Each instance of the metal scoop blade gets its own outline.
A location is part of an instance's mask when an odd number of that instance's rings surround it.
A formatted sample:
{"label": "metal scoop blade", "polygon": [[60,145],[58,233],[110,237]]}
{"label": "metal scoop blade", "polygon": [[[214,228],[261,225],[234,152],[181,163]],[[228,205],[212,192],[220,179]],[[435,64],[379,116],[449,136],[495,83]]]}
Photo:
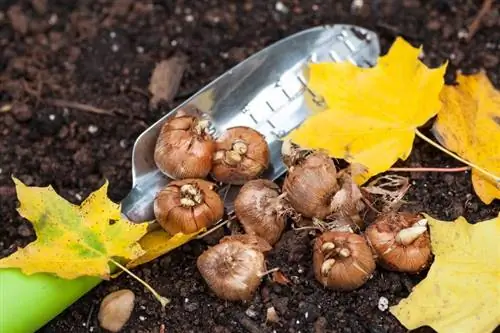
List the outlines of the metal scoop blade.
{"label": "metal scoop blade", "polygon": [[[121,204],[122,214],[131,221],[140,222],[154,220],[153,201],[158,191],[169,183],[170,179],[159,171],[153,159],[156,140],[163,123],[176,114],[180,109],[194,106],[202,112],[202,116],[209,120],[211,133],[217,138],[225,129],[235,126],[248,126],[254,128],[265,136],[270,148],[271,156],[271,165],[263,176],[273,181],[283,175],[286,169],[281,159],[281,139],[301,124],[312,111],[310,104],[306,100],[313,100],[319,109],[326,107],[319,96],[316,96],[307,86],[303,71],[308,63],[326,61],[349,61],[361,67],[369,67],[375,64],[380,53],[378,37],[374,32],[357,26],[349,25],[333,25],[316,27],[299,32],[281,40],[253,55],[220,76],[148,128],[137,138],[133,149],[132,166],[133,188]],[[227,212],[232,212],[232,204],[240,186],[225,186],[219,190],[225,201]]]}

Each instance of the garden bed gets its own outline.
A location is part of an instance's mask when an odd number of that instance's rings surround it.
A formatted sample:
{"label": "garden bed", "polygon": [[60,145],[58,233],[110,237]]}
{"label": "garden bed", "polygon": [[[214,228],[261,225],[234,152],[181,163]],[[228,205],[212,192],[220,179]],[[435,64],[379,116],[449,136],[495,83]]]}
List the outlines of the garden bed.
{"label": "garden bed", "polygon": [[[12,174],[28,185],[44,186],[52,184],[59,193],[73,203],[78,203],[108,179],[111,199],[117,201],[124,198],[131,186],[131,154],[134,140],[148,126],[200,88],[248,56],[277,40],[300,30],[322,24],[352,23],[377,31],[384,54],[398,34],[415,45],[423,44],[425,53],[423,59],[426,64],[436,66],[449,59],[449,73],[458,68],[472,73],[483,66],[496,87],[500,87],[500,34],[498,5],[483,19],[481,29],[468,41],[460,38],[479,10],[480,1],[370,1],[353,13],[350,1],[282,1],[280,6],[273,1],[110,1],[88,0],[72,3],[61,1],[10,1],[0,4],[0,103],[20,102],[26,105],[0,113],[0,258],[35,239],[31,225],[16,212],[17,201]],[[373,278],[357,291],[345,293],[329,291],[321,287],[314,278],[312,269],[311,236],[305,231],[288,230],[268,256],[270,268],[277,267],[292,281],[292,285],[280,285],[265,278],[256,297],[248,303],[230,303],[216,298],[206,285],[196,268],[196,259],[208,245],[215,243],[221,234],[190,242],[163,257],[136,269],[136,274],[173,301],[162,311],[158,302],[136,281],[125,275],[101,284],[45,326],[40,332],[100,332],[97,314],[101,299],[111,291],[126,287],[133,290],[138,298],[133,313],[124,332],[159,332],[163,323],[166,332],[372,332],[407,332],[387,310],[379,309],[379,299],[385,296],[391,306],[408,295],[412,287],[424,277],[391,272],[378,268]],[[472,222],[497,216],[500,206],[497,201],[486,207],[473,192],[469,172],[456,173],[408,173],[412,185],[406,197],[408,210],[426,212],[439,219],[450,220],[463,216]],[[148,86],[151,72],[157,61],[182,53],[187,56],[186,69],[176,98],[154,110],[149,107]],[[397,166],[453,167],[461,165],[417,138],[411,158]],[[265,323],[267,309],[273,305],[281,319],[280,324]]]}

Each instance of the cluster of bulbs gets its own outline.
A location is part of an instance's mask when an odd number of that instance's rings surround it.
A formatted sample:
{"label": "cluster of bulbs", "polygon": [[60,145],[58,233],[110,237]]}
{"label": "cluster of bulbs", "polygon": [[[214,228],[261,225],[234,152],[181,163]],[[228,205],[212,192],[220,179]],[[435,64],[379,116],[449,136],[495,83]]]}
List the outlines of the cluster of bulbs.
{"label": "cluster of bulbs", "polygon": [[[154,212],[157,222],[170,234],[195,232],[212,226],[224,216],[224,201],[216,191],[216,183],[242,185],[234,204],[236,217],[246,234],[226,236],[199,256],[197,260],[197,268],[208,285],[218,297],[228,300],[247,300],[252,298],[266,272],[265,257],[280,238],[289,219],[297,221],[335,221],[335,227],[325,231],[314,240],[313,261],[315,279],[325,287],[337,290],[353,290],[360,287],[372,276],[377,264],[389,270],[412,273],[418,273],[430,264],[432,254],[426,220],[419,214],[407,212],[393,212],[381,214],[368,228],[360,214],[365,208],[362,192],[352,179],[348,169],[338,171],[331,158],[322,152],[303,149],[289,142],[283,142],[282,159],[288,169],[282,187],[271,181],[260,177],[269,166],[270,154],[268,145],[263,135],[254,129],[243,126],[229,128],[217,139],[208,133],[208,122],[195,114],[181,111],[163,125],[156,143],[154,158],[159,169],[173,180],[158,193],[154,201]],[[215,182],[207,180],[210,176]]]}

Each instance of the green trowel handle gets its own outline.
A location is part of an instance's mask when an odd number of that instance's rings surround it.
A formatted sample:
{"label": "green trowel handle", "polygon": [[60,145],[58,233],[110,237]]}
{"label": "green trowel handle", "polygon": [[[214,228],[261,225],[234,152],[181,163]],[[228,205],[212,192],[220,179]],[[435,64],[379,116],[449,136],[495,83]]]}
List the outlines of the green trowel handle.
{"label": "green trowel handle", "polygon": [[101,279],[93,277],[84,277],[71,280],[62,279],[49,274],[36,274],[29,276],[25,275],[18,269],[0,269],[0,333],[33,333],[59,314],[82,296],[101,282]]}

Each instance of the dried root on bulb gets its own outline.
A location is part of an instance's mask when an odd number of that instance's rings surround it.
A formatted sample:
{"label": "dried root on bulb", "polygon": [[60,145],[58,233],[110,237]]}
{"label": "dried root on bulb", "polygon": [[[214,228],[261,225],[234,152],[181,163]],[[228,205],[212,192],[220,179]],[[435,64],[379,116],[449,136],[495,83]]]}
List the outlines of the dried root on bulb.
{"label": "dried root on bulb", "polygon": [[185,179],[171,182],[155,196],[153,208],[156,219],[160,226],[170,234],[173,235],[179,232],[186,234],[195,232],[203,228],[207,228],[213,225],[223,217],[224,211],[224,205],[222,199],[215,190],[215,184],[201,179]]}
{"label": "dried root on bulb", "polygon": [[266,271],[264,254],[260,250],[265,242],[264,240],[257,240],[256,236],[244,237],[246,235],[240,235],[236,237],[232,236],[226,237],[216,245],[208,249],[199,256],[197,260],[197,268],[207,284],[214,293],[221,299],[232,301],[240,301],[252,299],[261,282],[262,277]]}
{"label": "dried root on bulb", "polygon": [[287,216],[294,216],[294,212],[285,199],[278,185],[271,181],[266,179],[252,180],[243,185],[235,200],[234,205],[235,213],[246,233],[259,236],[266,240],[269,244],[274,245],[280,238],[285,228],[286,224]]}
{"label": "dried root on bulb", "polygon": [[218,181],[229,184],[241,185],[251,180],[256,179],[269,167],[270,159],[270,154],[269,147],[263,135],[257,131],[249,127],[243,126],[228,128],[218,140],[217,138],[215,150],[213,157],[213,166],[211,172],[212,176]]}
{"label": "dried root on bulb", "polygon": [[335,231],[330,231],[324,233],[316,239],[314,246],[313,263],[315,278],[325,287],[336,290],[350,291],[361,287],[372,275],[376,267],[371,250],[364,237],[354,233]]}
{"label": "dried root on bulb", "polygon": [[247,234],[235,234],[237,235],[225,236],[218,242],[221,243],[233,241],[238,241],[259,251],[265,254],[266,253],[272,250],[272,247],[265,239],[255,235]]}
{"label": "dried root on bulb", "polygon": [[215,149],[215,141],[207,130],[209,122],[194,115],[188,114],[181,110],[178,115],[168,120],[162,127],[159,135],[157,139],[154,151],[154,160],[159,170],[172,179],[201,178],[205,178],[209,173],[212,167],[212,160]]}
{"label": "dried root on bulb", "polygon": [[427,222],[421,214],[406,212],[390,212],[382,215],[372,224],[368,226],[365,232],[366,237],[377,256],[377,260],[381,266],[389,270],[410,273],[418,273],[429,266],[432,258],[431,246],[429,232],[427,228]]}

